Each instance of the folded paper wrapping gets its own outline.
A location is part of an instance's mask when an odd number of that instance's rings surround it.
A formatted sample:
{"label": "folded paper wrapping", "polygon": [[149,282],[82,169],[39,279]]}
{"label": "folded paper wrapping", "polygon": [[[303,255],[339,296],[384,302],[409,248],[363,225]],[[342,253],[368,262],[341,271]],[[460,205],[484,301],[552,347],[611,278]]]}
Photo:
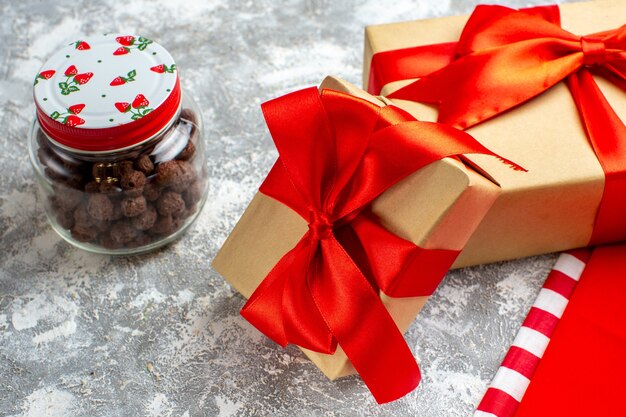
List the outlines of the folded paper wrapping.
{"label": "folded paper wrapping", "polygon": [[[551,89],[520,106],[467,130],[476,139],[500,155],[513,160],[530,171],[524,175],[512,175],[496,163],[480,156],[469,158],[502,187],[502,193],[474,234],[457,260],[455,267],[486,263],[586,246],[590,239],[598,206],[603,194],[605,178],[603,171],[589,143],[570,92],[564,83],[560,83]],[[450,17],[368,27],[366,31],[364,80],[369,81],[369,66],[373,55],[381,52],[417,46],[457,41],[468,17]],[[626,9],[623,2],[614,0],[562,5],[561,10],[562,27],[572,33],[585,34],[619,27],[626,22]],[[595,78],[601,89],[620,118],[626,121],[626,100],[622,91],[604,79]],[[421,120],[436,120],[437,114],[433,107],[403,100],[391,100]],[[390,83],[383,87],[382,94],[386,95],[413,81],[407,80]]]}
{"label": "folded paper wrapping", "polygon": [[[393,233],[427,249],[442,249],[461,250],[474,230],[499,194],[499,187],[489,180],[470,169],[456,159],[446,158],[416,172],[386,191],[372,203],[372,211],[379,217],[382,224]],[[289,208],[258,192],[213,261],[213,266],[235,289],[248,298],[280,258],[298,242],[307,229],[307,222]],[[381,299],[400,330],[406,331],[429,297],[391,298],[381,292]],[[351,374],[355,372],[344,352],[339,347],[334,355],[327,355],[303,349],[304,353],[331,379]],[[346,92],[382,106],[384,102],[347,83],[329,76],[320,87]]]}

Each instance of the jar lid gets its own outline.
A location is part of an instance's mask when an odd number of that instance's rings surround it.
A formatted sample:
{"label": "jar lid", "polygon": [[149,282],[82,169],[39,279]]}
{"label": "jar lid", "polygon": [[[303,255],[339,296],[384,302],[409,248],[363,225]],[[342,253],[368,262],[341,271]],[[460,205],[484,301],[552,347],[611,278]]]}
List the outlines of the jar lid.
{"label": "jar lid", "polygon": [[174,60],[162,46],[144,37],[132,35],[108,34],[79,40],[61,49],[45,62],[35,78],[34,95],[38,120],[44,132],[58,145],[79,152],[101,152],[124,149],[149,139],[167,127],[177,114],[180,108],[181,96],[180,85]]}

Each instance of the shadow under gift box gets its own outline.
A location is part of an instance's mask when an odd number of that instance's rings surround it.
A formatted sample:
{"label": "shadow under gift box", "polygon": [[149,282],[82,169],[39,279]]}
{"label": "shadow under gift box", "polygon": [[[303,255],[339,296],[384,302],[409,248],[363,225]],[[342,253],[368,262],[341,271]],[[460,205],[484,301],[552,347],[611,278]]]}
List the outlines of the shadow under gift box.
{"label": "shadow under gift box", "polygon": [[[467,167],[457,159],[446,158],[431,164],[409,176],[380,195],[371,205],[372,212],[378,216],[382,225],[393,233],[426,249],[461,250],[500,192],[499,187],[489,180]],[[258,192],[211,264],[235,289],[248,298],[283,255],[295,246],[308,229],[307,222],[288,207]],[[405,332],[427,300],[427,296],[420,297],[392,298],[381,292],[379,296],[401,332]],[[333,355],[319,353],[301,348],[330,380],[356,372],[339,346]],[[370,95],[355,86],[333,77],[327,77],[319,87],[343,92],[365,99],[379,106],[387,105],[385,101]]]}
{"label": "shadow under gift box", "polygon": [[[466,157],[483,169],[502,189],[502,193],[472,236],[453,267],[460,267],[499,261],[587,246],[591,237],[597,210],[603,194],[605,175],[587,137],[573,98],[564,82],[560,82],[545,92],[513,109],[467,130],[476,139],[495,153],[515,162],[529,171],[523,175],[509,170],[497,161],[472,155]],[[365,31],[364,84],[369,85],[371,57],[377,53],[425,45],[457,41],[469,17],[461,16],[370,26]],[[617,28],[626,23],[626,4],[619,0],[560,5],[562,28],[579,36]],[[626,120],[626,94],[615,85],[600,77],[593,77],[615,111],[622,120]],[[438,118],[436,108],[405,100],[390,100],[422,121],[434,121]],[[381,94],[385,97],[414,80],[391,82],[383,87]],[[620,240],[626,238],[625,230]]]}

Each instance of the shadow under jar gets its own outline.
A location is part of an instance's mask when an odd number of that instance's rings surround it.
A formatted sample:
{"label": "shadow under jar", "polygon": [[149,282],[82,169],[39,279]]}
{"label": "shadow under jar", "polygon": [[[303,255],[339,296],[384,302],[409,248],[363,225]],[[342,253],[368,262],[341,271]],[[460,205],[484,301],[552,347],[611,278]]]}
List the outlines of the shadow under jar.
{"label": "shadow under jar", "polygon": [[50,223],[65,240],[82,249],[103,254],[125,255],[149,251],[175,240],[196,218],[205,200],[207,185],[207,172],[200,111],[190,96],[182,91],[174,61],[163,47],[145,38],[129,35],[104,35],[79,41],[59,51],[45,63],[35,81],[34,92],[37,114],[29,136],[29,152]]}

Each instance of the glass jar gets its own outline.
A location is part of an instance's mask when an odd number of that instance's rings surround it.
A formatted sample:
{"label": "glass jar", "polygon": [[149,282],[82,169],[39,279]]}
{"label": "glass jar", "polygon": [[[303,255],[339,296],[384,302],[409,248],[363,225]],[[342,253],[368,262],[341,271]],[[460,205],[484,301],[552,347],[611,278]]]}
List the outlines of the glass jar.
{"label": "glass jar", "polygon": [[80,248],[97,253],[123,255],[149,251],[175,240],[196,218],[206,198],[207,178],[205,147],[203,142],[201,113],[192,98],[181,89],[176,66],[172,58],[164,48],[147,38],[130,35],[105,35],[79,40],[56,53],[43,65],[35,80],[34,93],[37,115],[29,134],[29,153],[43,198],[45,211],[52,226],[66,241]]}

